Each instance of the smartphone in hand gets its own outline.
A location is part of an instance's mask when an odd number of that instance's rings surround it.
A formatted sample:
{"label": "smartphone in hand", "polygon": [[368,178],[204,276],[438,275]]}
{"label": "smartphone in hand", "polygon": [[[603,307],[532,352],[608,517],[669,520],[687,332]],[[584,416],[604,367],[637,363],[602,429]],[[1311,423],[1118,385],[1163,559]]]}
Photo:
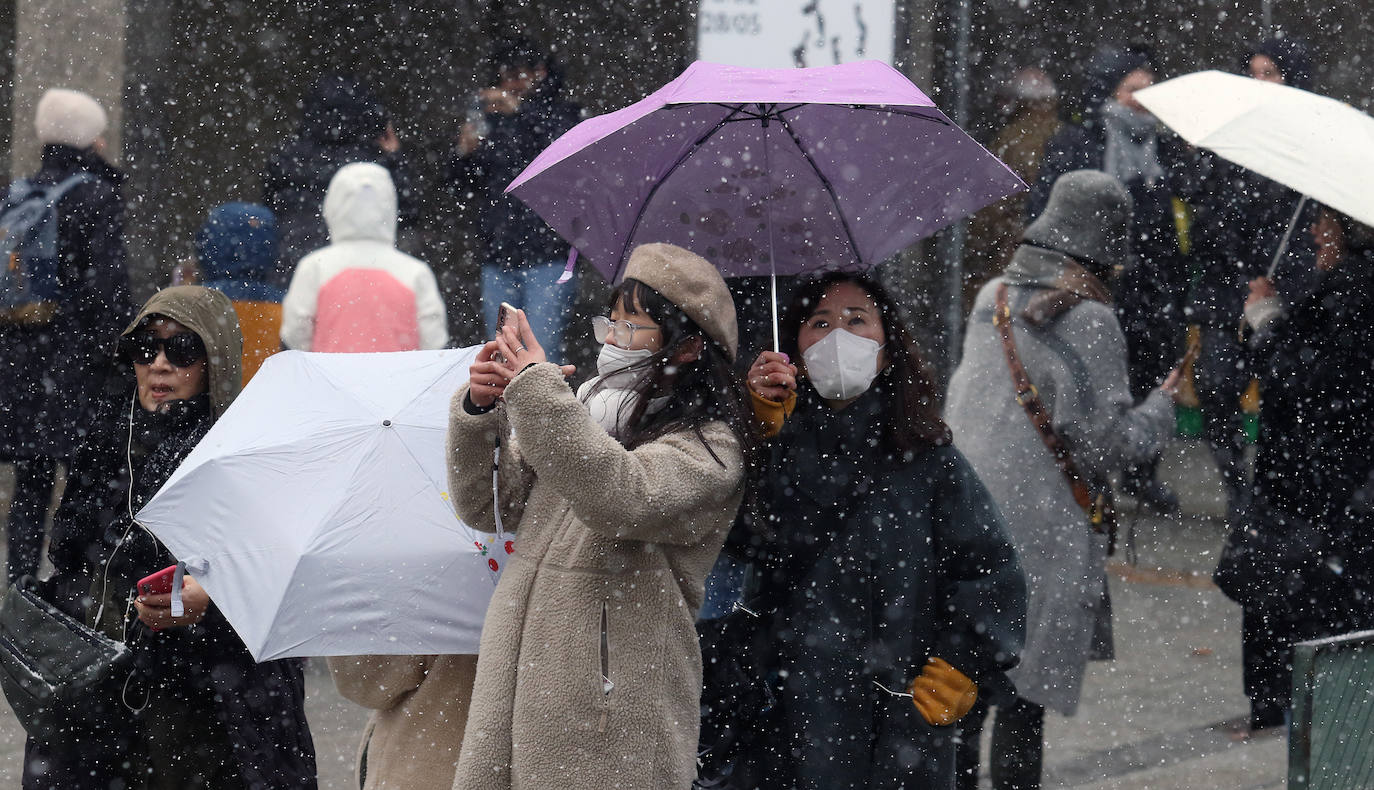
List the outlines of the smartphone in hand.
{"label": "smartphone in hand", "polygon": [[167,594],[171,593],[176,566],[173,565],[141,579],[137,584],[137,591],[139,596]]}
{"label": "smartphone in hand", "polygon": [[[505,325],[513,316],[517,308],[504,301],[499,304],[496,322],[496,335],[500,335]],[[505,360],[503,355],[498,352],[495,356],[496,360],[504,364]]]}

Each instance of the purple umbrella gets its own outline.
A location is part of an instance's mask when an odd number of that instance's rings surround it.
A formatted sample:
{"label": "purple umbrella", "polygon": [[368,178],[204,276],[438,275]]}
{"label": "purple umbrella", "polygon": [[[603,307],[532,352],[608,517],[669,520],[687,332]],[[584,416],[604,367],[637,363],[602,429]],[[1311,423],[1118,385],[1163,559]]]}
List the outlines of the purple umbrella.
{"label": "purple umbrella", "polygon": [[584,121],[550,145],[508,187],[612,282],[619,280],[630,250],[642,242],[669,242],[688,248],[716,264],[725,276],[793,274],[832,269],[857,270],[871,267],[938,229],[1026,186],[1012,171],[950,121],[916,86],[887,64],[869,61],[809,69],[757,69],[696,62],[664,87],[629,107]]}

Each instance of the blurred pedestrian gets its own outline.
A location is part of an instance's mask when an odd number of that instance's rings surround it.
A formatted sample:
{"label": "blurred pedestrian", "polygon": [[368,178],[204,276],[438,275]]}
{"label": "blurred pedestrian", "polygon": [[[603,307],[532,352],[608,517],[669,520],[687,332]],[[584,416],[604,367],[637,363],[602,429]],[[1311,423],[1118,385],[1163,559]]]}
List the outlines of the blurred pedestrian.
{"label": "blurred pedestrian", "polygon": [[[1111,658],[1111,612],[1105,568],[1109,537],[1093,528],[1109,506],[1110,474],[1125,463],[1153,457],[1170,434],[1176,369],[1137,407],[1128,387],[1126,342],[1116,318],[1106,282],[1115,267],[1129,255],[1132,212],[1130,195],[1116,178],[1099,171],[1076,171],[1057,179],[1044,212],[1025,230],[1025,239],[1002,276],[985,285],[971,314],[960,363],[948,387],[946,416],[957,444],[992,494],[1029,581],[1029,616],[1020,664],[1008,674],[1016,687],[1015,700],[998,701],[990,768],[995,790],[1026,790],[1040,787],[1044,709],[1072,716],[1078,705],[1085,668],[1090,657]],[[984,705],[966,720],[960,759],[960,788],[977,788],[979,735],[987,710]],[[1056,440],[1076,469],[1077,483],[1071,483],[1050,443]],[[1016,362],[993,317],[1006,307],[998,321],[1010,321]],[[1028,383],[1012,384],[1017,364]],[[1029,412],[1038,410],[1045,420],[1041,426]],[[1084,498],[1097,510],[1085,513]]]}
{"label": "blurred pedestrian", "polygon": [[454,774],[463,741],[477,663],[477,655],[432,655],[424,656],[378,655],[331,657],[327,661],[340,695],[373,711],[362,737],[355,774],[356,786],[365,790],[450,790],[454,785]]}
{"label": "blurred pedestrian", "polygon": [[340,167],[351,162],[374,162],[386,168],[397,190],[398,222],[403,229],[414,223],[419,213],[418,200],[394,125],[386,108],[363,82],[340,74],[328,74],[319,78],[304,99],[302,119],[295,133],[269,158],[264,174],[264,202],[276,217],[280,237],[278,266],[271,282],[283,288],[290,280],[294,268],[303,257],[326,244],[326,227],[321,208],[329,183]]}
{"label": "blurred pedestrian", "polygon": [[1367,382],[1374,367],[1374,229],[1321,205],[1317,219],[1309,229],[1317,253],[1310,289],[1286,306],[1270,279],[1253,279],[1245,308],[1252,362],[1264,392],[1262,428],[1255,472],[1254,498],[1247,521],[1232,532],[1215,578],[1223,591],[1243,606],[1242,635],[1245,690],[1250,700],[1249,732],[1284,725],[1291,697],[1291,649],[1294,642],[1374,627],[1374,554],[1370,548],[1369,521],[1352,517],[1362,487],[1374,472],[1374,456],[1368,452],[1374,437],[1374,401]]}
{"label": "blurred pedestrian", "polygon": [[[41,166],[33,176],[12,186],[9,199],[0,210],[1,223],[25,197],[54,202],[49,217],[55,219],[55,233],[45,245],[38,237],[52,226],[35,226],[32,246],[22,243],[9,262],[0,314],[0,365],[7,371],[0,388],[0,459],[14,465],[15,486],[7,521],[8,543],[8,581],[38,572],[46,517],[55,482],[56,466],[75,452],[91,422],[92,404],[112,341],[130,309],[123,234],[124,206],[121,187],[125,175],[104,160],[106,111],[86,93],[52,88],[39,99],[34,120],[36,137],[42,145]],[[52,293],[26,293],[14,276],[29,267],[46,268],[53,286]]]}
{"label": "blurred pedestrian", "polygon": [[306,256],[297,267],[284,300],[280,339],[285,348],[310,351],[339,352],[377,352],[443,348],[448,342],[446,311],[434,274],[425,263],[395,249],[397,218],[397,194],[387,170],[378,164],[359,162],[346,165],[331,178],[323,209],[331,244]]}
{"label": "blurred pedestrian", "polygon": [[557,283],[569,253],[569,245],[529,208],[504,190],[550,143],[579,122],[580,108],[562,98],[563,74],[552,56],[525,38],[501,41],[487,61],[492,86],[478,90],[457,142],[457,153],[450,166],[450,186],[461,204],[476,203],[476,230],[481,242],[482,305],[488,335],[495,335],[498,308],[502,301],[525,310],[539,337],[551,354],[558,355],[576,292],[574,283]]}
{"label": "blurred pedestrian", "polygon": [[[1018,70],[1003,88],[1009,117],[990,145],[990,150],[1028,184],[1036,184],[1048,143],[1063,125],[1059,117],[1059,95],[1057,87],[1045,71],[1037,67],[1026,67]],[[986,281],[1000,274],[1019,242],[1025,225],[1027,194],[1019,193],[1003,199],[979,211],[971,220],[964,278],[965,310],[971,309],[973,299]]]}
{"label": "blurred pedestrian", "polygon": [[206,287],[215,288],[230,298],[238,317],[243,339],[243,385],[247,384],[267,357],[279,350],[284,290],[272,282],[277,259],[277,229],[275,219],[270,210],[263,206],[241,202],[224,204],[211,210],[195,241],[197,267]]}
{"label": "blurred pedestrian", "polygon": [[[472,704],[454,786],[472,790],[536,787],[688,789],[695,774],[702,667],[693,619],[703,600],[703,584],[748,487],[747,474],[756,444],[747,397],[732,364],[738,343],[734,304],[716,267],[685,249],[661,243],[635,247],[609,304],[610,314],[593,319],[594,337],[602,343],[597,375],[575,395],[563,379],[573,371],[549,362],[538,333],[518,309],[495,340],[482,347],[467,385],[454,396],[449,432],[450,488],[459,516],[481,531],[498,531],[502,523],[519,537],[486,613]],[[499,441],[499,499],[493,500],[493,472],[473,459],[490,458]]]}
{"label": "blurred pedestrian", "polygon": [[57,788],[315,788],[315,753],[304,714],[304,682],[301,661],[294,659],[257,663],[193,576],[183,578],[184,615],[172,616],[170,595],[136,595],[135,582],[178,561],[131,516],[155,494],[240,392],[241,340],[234,310],[223,293],[197,286],[179,286],[157,292],[123,333],[95,419],[71,466],[68,485],[55,519],[49,556],[56,571],[44,585],[45,598],[133,650],[136,670],[119,694],[83,701],[83,719],[48,743],[30,739],[26,747],[23,785],[26,790]]}
{"label": "blurred pedestrian", "polygon": [[762,352],[749,370],[748,383],[760,416],[775,434],[757,516],[731,543],[755,564],[760,580],[748,608],[763,615],[767,649],[759,671],[776,681],[777,702],[749,747],[758,787],[813,790],[950,787],[954,778],[956,723],[978,699],[1013,693],[1004,673],[1015,665],[1024,634],[1025,580],[993,501],[951,440],[938,411],[938,394],[919,348],[883,287],[865,275],[835,273],[799,282],[780,328],[782,353]]}
{"label": "blurred pedestrian", "polygon": [[[1082,122],[1065,126],[1051,139],[1039,179],[1028,197],[1028,218],[1033,219],[1043,210],[1054,181],[1066,172],[1083,169],[1102,170],[1118,179],[1130,191],[1134,208],[1132,258],[1110,262],[1125,269],[1114,285],[1115,304],[1127,344],[1131,392],[1138,400],[1145,398],[1177,363],[1185,325],[1182,310],[1190,273],[1180,246],[1175,201],[1192,157],[1177,136],[1162,130],[1155,119],[1134,98],[1134,92],[1154,84],[1156,71],[1150,51],[1140,46],[1104,46],[1095,51],[1084,68],[1087,81]],[[1156,478],[1157,458],[1143,459],[1123,470],[1122,489],[1142,502],[1168,513],[1178,510],[1177,496]]]}
{"label": "blurred pedestrian", "polygon": [[[1301,196],[1290,189],[1200,149],[1186,198],[1192,210],[1192,254],[1199,272],[1187,304],[1188,321],[1200,326],[1201,348],[1194,368],[1196,389],[1202,410],[1204,434],[1226,487],[1228,520],[1233,527],[1243,520],[1250,487],[1244,468],[1244,425],[1239,401],[1253,378],[1237,335],[1247,283],[1269,270]],[[1258,79],[1309,89],[1310,67],[1303,44],[1291,39],[1269,39],[1244,54],[1239,63],[1241,72]],[[1284,301],[1307,290],[1315,250],[1306,234],[1298,232],[1288,242],[1272,280]],[[1298,221],[1298,229],[1308,226],[1317,216],[1314,205]]]}

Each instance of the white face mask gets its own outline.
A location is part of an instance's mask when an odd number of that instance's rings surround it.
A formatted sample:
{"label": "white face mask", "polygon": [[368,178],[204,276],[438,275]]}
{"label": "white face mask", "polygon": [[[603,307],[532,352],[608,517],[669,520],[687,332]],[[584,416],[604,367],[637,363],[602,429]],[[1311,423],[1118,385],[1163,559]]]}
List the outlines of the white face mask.
{"label": "white face mask", "polygon": [[653,352],[646,349],[626,350],[609,343],[604,343],[597,360],[597,366],[598,374],[604,379],[608,379],[618,372],[653,356]]}
{"label": "white face mask", "polygon": [[811,346],[802,354],[806,374],[820,396],[829,400],[848,400],[856,397],[867,390],[878,373],[878,357],[883,346],[872,339],[861,337],[843,329],[834,329],[822,339]]}
{"label": "white face mask", "polygon": [[[612,436],[620,438],[623,433],[620,421],[629,417],[634,408],[633,399],[639,395],[632,389],[636,376],[625,369],[652,356],[653,352],[644,349],[624,350],[607,342],[598,355],[597,366],[599,375],[588,381],[579,388],[577,395],[594,419]],[[651,399],[646,413],[653,414],[666,406],[668,400],[667,396]]]}

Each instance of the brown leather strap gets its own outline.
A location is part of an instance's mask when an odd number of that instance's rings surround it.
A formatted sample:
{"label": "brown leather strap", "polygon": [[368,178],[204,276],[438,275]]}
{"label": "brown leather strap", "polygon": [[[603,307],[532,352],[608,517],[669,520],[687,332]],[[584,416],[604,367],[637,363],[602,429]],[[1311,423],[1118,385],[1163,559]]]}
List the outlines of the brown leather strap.
{"label": "brown leather strap", "polygon": [[1068,449],[1052,428],[1051,417],[1040,398],[1019,356],[1012,330],[1007,285],[1001,282],[997,289],[993,321],[1000,335],[1017,402],[1022,406],[1043,443],[1051,453],[1071,488],[1075,501],[1089,517],[1095,531],[1104,533],[1108,532],[1106,523],[1110,518],[1110,497],[1103,503],[1097,502],[1085,479],[1076,466]]}

